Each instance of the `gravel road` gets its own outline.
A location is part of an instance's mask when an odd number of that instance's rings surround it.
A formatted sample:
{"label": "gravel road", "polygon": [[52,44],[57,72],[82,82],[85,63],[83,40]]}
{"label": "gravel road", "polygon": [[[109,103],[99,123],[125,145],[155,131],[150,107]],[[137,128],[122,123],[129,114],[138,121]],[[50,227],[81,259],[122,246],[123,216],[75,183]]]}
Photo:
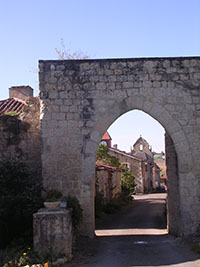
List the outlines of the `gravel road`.
{"label": "gravel road", "polygon": [[159,266],[200,267],[200,262],[180,240],[168,235],[167,233],[165,216],[164,215],[166,194],[149,194],[147,195],[135,196],[134,204],[126,210],[113,215],[109,215],[97,227],[96,232],[97,237],[93,240],[83,240],[81,244],[82,248],[71,263],[67,264],[66,267],[77,267],[81,266],[90,267],[121,267],[144,266],[142,267]]}

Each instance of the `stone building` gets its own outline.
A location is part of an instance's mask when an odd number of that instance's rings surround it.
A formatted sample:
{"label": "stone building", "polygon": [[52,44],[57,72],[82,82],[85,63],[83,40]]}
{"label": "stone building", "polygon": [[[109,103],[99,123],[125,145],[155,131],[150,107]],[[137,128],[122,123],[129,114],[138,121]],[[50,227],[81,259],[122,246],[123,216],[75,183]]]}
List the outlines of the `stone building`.
{"label": "stone building", "polygon": [[118,158],[121,164],[122,165],[130,169],[133,174],[135,178],[136,187],[135,190],[136,193],[144,193],[144,175],[143,171],[144,165],[144,161],[141,159],[135,156],[133,156],[129,154],[124,151],[120,151],[120,150],[116,148],[116,145],[115,147],[111,147],[109,150],[109,154]]}
{"label": "stone building", "polygon": [[41,149],[40,126],[40,101],[38,97],[33,97],[33,89],[28,86],[16,86],[10,88],[9,93],[9,98],[5,100],[0,101],[0,161],[14,159],[18,161],[26,163],[26,165],[34,178],[41,179]]}
{"label": "stone building", "polygon": [[145,161],[145,165],[143,174],[144,176],[144,192],[150,192],[160,187],[160,169],[159,167],[154,161],[153,153],[151,148],[149,144],[141,135],[135,143],[134,142],[133,148],[131,151],[131,155],[137,156]]}
{"label": "stone building", "polygon": [[135,143],[134,143],[132,151],[131,149],[131,154],[139,156],[144,157],[149,160],[152,160],[153,159],[153,155],[152,150],[148,143],[141,135],[140,138],[139,137]]}
{"label": "stone building", "polygon": [[13,115],[20,112],[26,104],[26,100],[30,99],[30,97],[33,97],[33,89],[29,86],[14,86],[10,88],[9,89],[9,98],[5,100],[0,100],[0,115],[7,114],[11,114]]}
{"label": "stone building", "polygon": [[111,146],[111,141],[112,139],[108,132],[106,132],[101,139],[101,143],[106,144],[109,149],[109,154],[119,159],[120,164],[130,169],[133,174],[135,178],[136,185],[135,192],[138,193],[146,193],[150,192],[155,189],[159,188],[160,184],[160,170],[158,166],[154,163],[151,151],[149,148],[149,144],[144,139],[140,137],[133,146],[133,150],[129,153],[117,149],[117,145]]}

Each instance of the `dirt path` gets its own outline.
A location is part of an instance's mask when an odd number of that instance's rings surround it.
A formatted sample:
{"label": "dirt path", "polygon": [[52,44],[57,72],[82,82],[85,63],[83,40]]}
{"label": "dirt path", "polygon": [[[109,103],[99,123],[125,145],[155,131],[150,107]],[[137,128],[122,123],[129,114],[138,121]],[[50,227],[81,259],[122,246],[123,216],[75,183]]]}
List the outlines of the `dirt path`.
{"label": "dirt path", "polygon": [[149,194],[151,195],[135,196],[134,205],[125,211],[106,217],[103,223],[97,226],[96,235],[97,237],[93,240],[82,240],[82,248],[77,255],[77,258],[71,263],[66,265],[66,267],[84,266],[89,267],[113,267],[152,266],[162,266],[195,267],[200,266],[200,261],[195,259],[189,250],[179,242],[179,240],[167,235],[166,223],[164,214],[166,194]]}

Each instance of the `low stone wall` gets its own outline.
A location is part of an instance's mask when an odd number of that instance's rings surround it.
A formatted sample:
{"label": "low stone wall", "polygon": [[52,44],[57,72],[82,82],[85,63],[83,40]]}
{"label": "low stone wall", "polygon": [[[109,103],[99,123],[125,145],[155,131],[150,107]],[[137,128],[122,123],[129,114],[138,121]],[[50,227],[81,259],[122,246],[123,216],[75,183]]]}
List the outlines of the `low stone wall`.
{"label": "low stone wall", "polygon": [[69,210],[56,208],[54,209],[41,209],[33,215],[33,225],[34,249],[39,252],[40,255],[44,255],[47,253],[51,253],[53,257],[58,258],[66,257],[69,259],[72,255],[72,230],[71,209],[67,209]]}

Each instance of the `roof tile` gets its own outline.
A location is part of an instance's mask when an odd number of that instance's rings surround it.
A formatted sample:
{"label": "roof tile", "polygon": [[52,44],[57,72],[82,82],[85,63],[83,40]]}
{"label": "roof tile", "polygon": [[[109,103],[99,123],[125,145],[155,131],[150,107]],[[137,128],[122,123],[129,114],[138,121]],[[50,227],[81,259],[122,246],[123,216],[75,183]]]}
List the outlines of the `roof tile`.
{"label": "roof tile", "polygon": [[24,107],[25,103],[24,101],[17,99],[13,98],[9,98],[5,100],[1,100],[0,103],[0,115],[2,115],[8,112],[13,112],[11,111],[18,112]]}

